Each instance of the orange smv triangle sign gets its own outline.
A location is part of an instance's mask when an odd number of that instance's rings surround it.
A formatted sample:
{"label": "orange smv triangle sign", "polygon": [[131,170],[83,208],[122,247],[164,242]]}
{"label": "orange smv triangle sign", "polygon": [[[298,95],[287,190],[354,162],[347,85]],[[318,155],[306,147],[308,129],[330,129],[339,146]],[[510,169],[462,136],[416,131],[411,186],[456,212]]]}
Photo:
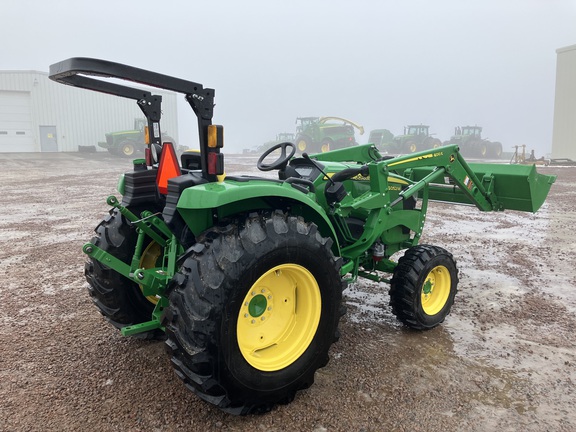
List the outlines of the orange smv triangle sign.
{"label": "orange smv triangle sign", "polygon": [[181,171],[179,165],[175,151],[171,142],[163,143],[156,183],[159,191],[162,194],[168,194],[168,180],[171,178],[176,177],[181,175]]}

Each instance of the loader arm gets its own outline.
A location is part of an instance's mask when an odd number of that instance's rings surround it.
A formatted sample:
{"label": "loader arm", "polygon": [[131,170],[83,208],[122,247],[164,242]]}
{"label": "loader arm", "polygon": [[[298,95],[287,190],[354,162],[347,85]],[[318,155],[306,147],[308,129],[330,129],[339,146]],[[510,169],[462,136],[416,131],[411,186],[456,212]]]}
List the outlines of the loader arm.
{"label": "loader arm", "polygon": [[[557,176],[538,174],[534,167],[491,164],[468,164],[460,154],[457,144],[390,159],[379,159],[368,162],[369,174],[365,179],[370,183],[369,189],[359,195],[348,194],[333,207],[332,215],[335,224],[345,228],[347,218],[364,213],[363,232],[341,249],[346,262],[342,269],[342,273],[348,272],[355,276],[373,277],[358,269],[370,265],[360,261],[379,240],[385,245],[385,258],[400,250],[417,245],[423,231],[429,200],[461,204],[475,205],[480,211],[491,211],[514,210],[535,212],[543,203]],[[396,264],[385,259],[373,265],[375,269],[390,273]],[[330,159],[329,154],[317,156],[317,160]],[[421,203],[419,207],[415,207],[413,198],[418,198]]]}
{"label": "loader arm", "polygon": [[514,210],[536,212],[541,206],[557,176],[537,173],[534,166],[516,166],[500,164],[468,164],[459,152],[458,145],[452,145],[389,160],[384,162],[388,169],[401,175],[414,183],[399,194],[393,205],[414,195],[425,187],[429,190],[429,199],[459,204],[472,204],[482,211],[491,211]]}
{"label": "loader arm", "polygon": [[[493,182],[486,182],[480,181],[475,173],[460,154],[457,144],[436,149],[432,152],[428,151],[393,159],[385,164],[390,171],[395,171],[415,182],[399,194],[398,198],[391,203],[391,207],[415,195],[424,188],[432,184],[436,185],[445,184],[445,176],[453,182],[448,184],[453,190],[457,187],[468,199],[482,211],[501,210],[503,209],[493,191]],[[415,176],[416,168],[428,168],[421,171],[419,176]]]}
{"label": "loader arm", "polygon": [[405,200],[426,186],[429,190],[429,199],[436,201],[442,201],[457,204],[465,204],[474,205],[483,211],[515,210],[520,211],[535,212],[542,206],[552,185],[556,180],[556,176],[537,173],[535,165],[516,165],[481,163],[467,163],[459,152],[457,144],[390,160],[387,165],[390,170],[398,173],[415,183],[400,194]]}

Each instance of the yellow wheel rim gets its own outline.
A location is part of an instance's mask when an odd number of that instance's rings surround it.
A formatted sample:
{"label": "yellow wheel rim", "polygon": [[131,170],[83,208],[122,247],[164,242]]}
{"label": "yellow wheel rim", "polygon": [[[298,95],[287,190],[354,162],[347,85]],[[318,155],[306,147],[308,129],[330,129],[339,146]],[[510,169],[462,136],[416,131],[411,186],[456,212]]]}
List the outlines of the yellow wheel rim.
{"label": "yellow wheel rim", "polygon": [[421,303],[423,311],[428,315],[435,315],[440,312],[448,300],[451,288],[451,278],[450,273],[446,267],[442,266],[434,267],[427,276],[422,288],[421,295]]}
{"label": "yellow wheel rim", "polygon": [[[163,251],[161,246],[157,242],[153,241],[146,247],[143,253],[140,260],[139,267],[146,269],[157,267],[158,260],[163,257]],[[155,295],[151,295],[146,297],[147,300],[154,304],[157,304],[159,297]],[[141,284],[139,289],[143,290],[143,286]]]}
{"label": "yellow wheel rim", "polygon": [[416,144],[412,143],[413,144],[410,144],[409,148],[412,153],[416,151],[417,149]]}
{"label": "yellow wheel rim", "polygon": [[295,264],[284,264],[275,267],[266,272],[254,283],[242,302],[237,321],[237,338],[240,351],[247,362],[256,369],[263,371],[277,371],[290,365],[300,358],[312,341],[317,331],[321,314],[321,299],[320,290],[315,278],[306,268]]}
{"label": "yellow wheel rim", "polygon": [[302,152],[305,151],[307,146],[305,141],[303,140],[299,140],[297,144],[298,149]]}
{"label": "yellow wheel rim", "polygon": [[330,144],[328,143],[326,143],[321,146],[321,152],[324,153],[330,151]]}

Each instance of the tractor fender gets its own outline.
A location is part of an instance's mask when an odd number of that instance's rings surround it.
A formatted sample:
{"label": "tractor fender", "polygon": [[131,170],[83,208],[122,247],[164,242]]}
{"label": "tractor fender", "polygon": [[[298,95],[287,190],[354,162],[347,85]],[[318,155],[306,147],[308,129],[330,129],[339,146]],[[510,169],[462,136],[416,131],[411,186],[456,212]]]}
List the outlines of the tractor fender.
{"label": "tractor fender", "polygon": [[338,239],[332,224],[323,209],[316,201],[316,196],[312,193],[307,193],[307,189],[298,183],[294,184],[284,181],[243,177],[227,177],[224,181],[198,185],[185,189],[181,194],[177,204],[177,209],[194,235],[198,235],[215,224],[222,219],[231,217],[237,214],[244,214],[265,209],[284,209],[289,207],[292,214],[304,217],[307,221],[314,222],[322,235],[333,239],[333,251],[339,255],[339,248]]}

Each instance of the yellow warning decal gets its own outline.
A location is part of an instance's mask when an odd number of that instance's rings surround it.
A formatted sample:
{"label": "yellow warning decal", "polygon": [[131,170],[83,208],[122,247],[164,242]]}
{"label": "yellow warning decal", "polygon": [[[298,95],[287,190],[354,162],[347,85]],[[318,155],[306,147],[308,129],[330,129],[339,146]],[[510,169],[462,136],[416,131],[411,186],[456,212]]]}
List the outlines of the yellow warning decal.
{"label": "yellow warning decal", "polygon": [[428,154],[417,157],[412,158],[401,161],[388,164],[389,167],[401,164],[409,163],[410,162],[417,161],[443,155],[442,151],[437,153],[433,154]]}
{"label": "yellow warning decal", "polygon": [[[411,184],[407,181],[403,179],[395,177],[389,176],[387,179],[388,183],[393,183],[405,185]],[[359,174],[349,179],[351,180],[358,181],[370,181],[370,176],[364,176],[360,174]],[[325,180],[325,181],[332,177],[335,173],[327,173],[327,175],[322,179]]]}

